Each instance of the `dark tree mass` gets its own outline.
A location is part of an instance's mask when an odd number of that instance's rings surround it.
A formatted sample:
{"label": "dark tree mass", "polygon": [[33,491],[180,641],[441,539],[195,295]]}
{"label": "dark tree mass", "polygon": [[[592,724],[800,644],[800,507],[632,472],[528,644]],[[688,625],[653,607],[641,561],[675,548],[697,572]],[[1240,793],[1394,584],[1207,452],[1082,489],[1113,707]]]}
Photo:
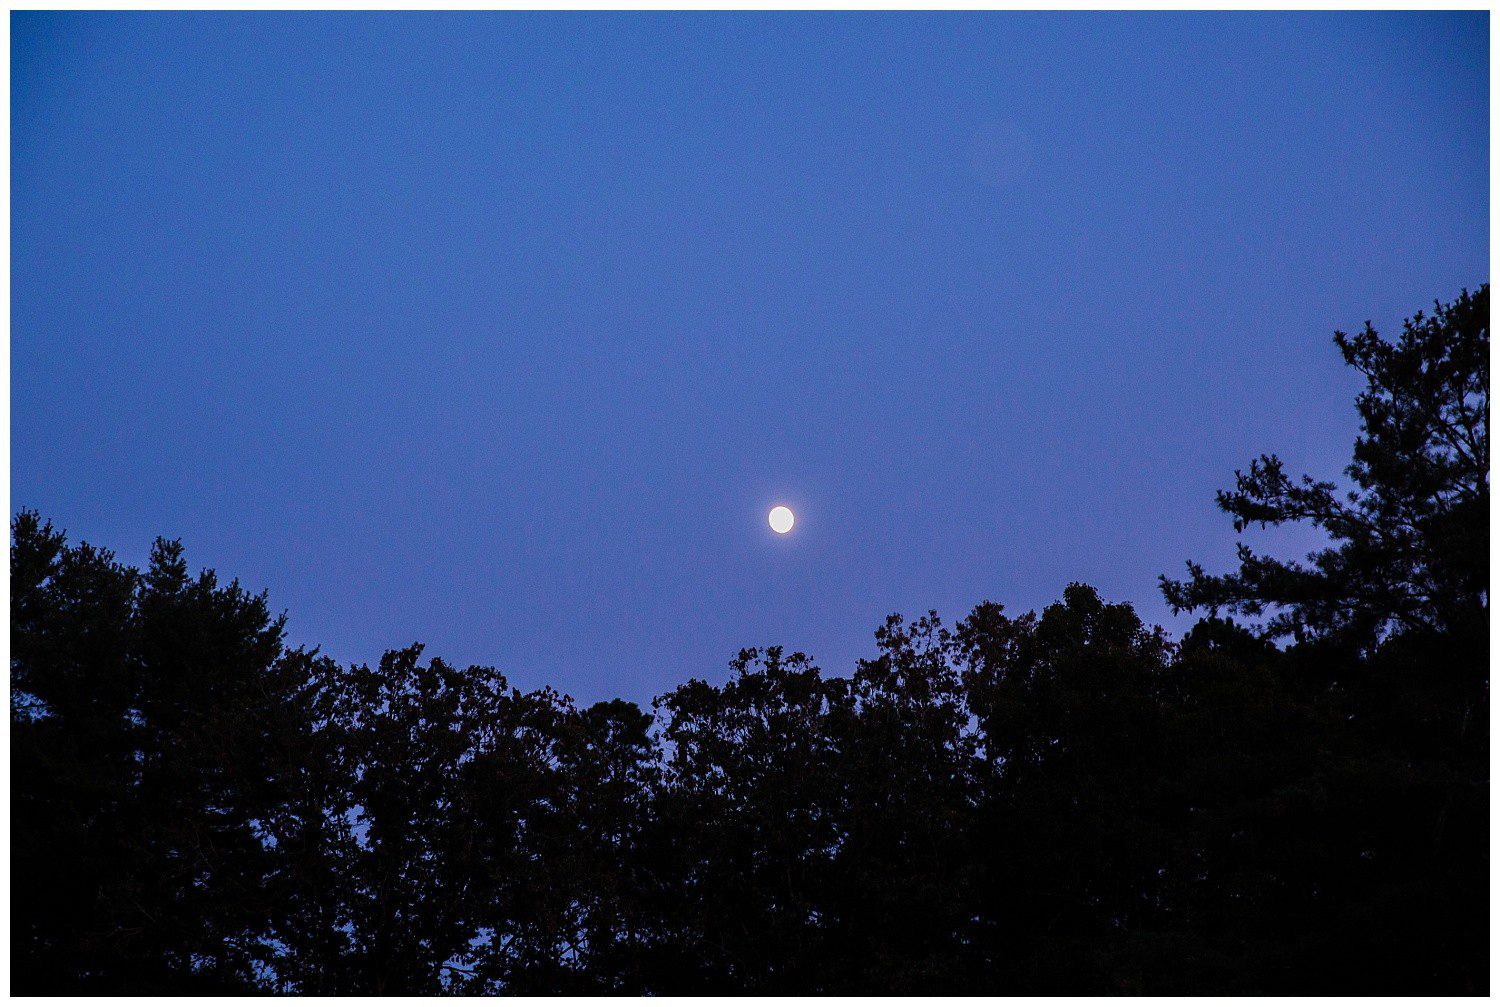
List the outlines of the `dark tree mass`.
{"label": "dark tree mass", "polygon": [[1236,529],[1303,521],[1326,532],[1326,546],[1296,563],[1240,548],[1237,569],[1161,582],[1170,605],[1201,617],[1179,642],[1081,584],[1038,615],[983,602],[957,624],[892,616],[876,633],[877,654],[840,678],[779,647],[741,651],[724,685],[692,680],[657,699],[650,713],[619,699],[582,708],[553,690],[522,693],[489,667],[455,668],[413,646],[353,668],[284,643],[283,624],[262,596],[189,569],[177,542],[158,541],[145,571],[66,538],[30,510],[12,520],[12,968],[16,993],[1254,993],[1475,993],[1488,991],[1488,286],[1408,321],[1399,339],[1338,334],[1337,347],[1368,382],[1356,405],[1363,425],[1344,484],[1290,476],[1275,455],[1255,460],[1218,499]]}

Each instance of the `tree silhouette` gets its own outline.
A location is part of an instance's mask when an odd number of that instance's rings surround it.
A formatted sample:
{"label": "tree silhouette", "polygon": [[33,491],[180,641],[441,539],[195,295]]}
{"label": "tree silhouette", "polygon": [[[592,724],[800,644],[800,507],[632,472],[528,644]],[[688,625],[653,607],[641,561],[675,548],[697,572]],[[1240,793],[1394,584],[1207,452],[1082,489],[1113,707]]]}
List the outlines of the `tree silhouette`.
{"label": "tree silhouette", "polygon": [[1466,291],[1454,302],[1408,320],[1398,343],[1385,342],[1369,325],[1358,336],[1334,335],[1346,362],[1367,377],[1367,388],[1356,400],[1363,428],[1346,472],[1357,488],[1341,496],[1332,482],[1289,478],[1276,455],[1264,455],[1236,477],[1236,489],[1218,493],[1218,506],[1233,517],[1235,530],[1304,521],[1325,531],[1335,544],[1312,554],[1305,565],[1258,555],[1241,543],[1237,573],[1212,577],[1190,562],[1187,582],[1163,579],[1164,592],[1176,611],[1225,608],[1255,616],[1271,611],[1265,630],[1274,637],[1340,634],[1368,647],[1392,630],[1482,634],[1486,630],[1488,530],[1488,285],[1472,296]]}
{"label": "tree silhouette", "polygon": [[248,596],[238,585],[220,586],[211,572],[189,577],[179,543],[158,540],[144,574],[121,566],[107,552],[71,546],[33,513],[23,512],[13,526],[12,743],[17,769],[13,782],[15,909],[21,923],[14,958],[16,989],[153,991],[232,990],[250,987],[268,952],[261,942],[272,909],[266,895],[277,857],[262,828],[284,799],[287,774],[296,756],[303,682],[296,661],[282,660],[282,621],[270,618],[264,596]]}
{"label": "tree silhouette", "polygon": [[933,612],[910,623],[895,615],[876,631],[874,655],[840,678],[779,647],[742,650],[722,685],[694,679],[658,697],[651,713],[620,699],[583,707],[550,690],[522,694],[492,668],[451,666],[415,645],[351,667],[285,643],[265,598],[188,569],[179,544],[160,540],[141,572],[21,511],[12,522],[12,991],[20,993],[1199,993],[1487,992],[1488,786],[1488,287],[1409,321],[1399,342],[1337,334],[1344,358],[1366,376],[1348,491],[1287,475],[1273,454],[1258,459],[1218,501],[1236,527],[1308,521],[1331,539],[1302,564],[1240,550],[1237,571],[1162,581],[1171,605],[1203,614],[1179,642],[1080,583],[1039,613],[1013,614],[984,601],[950,629]]}

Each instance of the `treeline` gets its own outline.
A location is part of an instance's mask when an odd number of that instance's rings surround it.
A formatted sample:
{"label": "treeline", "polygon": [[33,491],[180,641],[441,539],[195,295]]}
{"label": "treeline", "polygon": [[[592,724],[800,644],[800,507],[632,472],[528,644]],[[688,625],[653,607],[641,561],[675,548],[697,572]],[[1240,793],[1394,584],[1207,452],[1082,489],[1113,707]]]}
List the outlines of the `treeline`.
{"label": "treeline", "polygon": [[950,629],[932,615],[879,628],[875,655],[841,678],[778,648],[741,651],[725,685],[693,680],[658,698],[651,713],[618,699],[581,708],[553,691],[521,693],[489,667],[454,668],[412,647],[353,668],[286,645],[265,597],[188,569],[178,543],[158,541],[146,570],[133,569],[23,510],[12,527],[12,972],[14,993],[586,993],[1486,992],[1488,988],[1488,287],[1408,321],[1400,339],[1337,335],[1345,359],[1368,377],[1348,487],[1287,477],[1275,457],[1259,459],[1218,501],[1237,526],[1311,521],[1331,544],[1299,564],[1241,551],[1235,572],[1162,581],[1168,601],[1203,618],[1178,642],[1080,584],[1039,614],[1011,615],[987,601]]}

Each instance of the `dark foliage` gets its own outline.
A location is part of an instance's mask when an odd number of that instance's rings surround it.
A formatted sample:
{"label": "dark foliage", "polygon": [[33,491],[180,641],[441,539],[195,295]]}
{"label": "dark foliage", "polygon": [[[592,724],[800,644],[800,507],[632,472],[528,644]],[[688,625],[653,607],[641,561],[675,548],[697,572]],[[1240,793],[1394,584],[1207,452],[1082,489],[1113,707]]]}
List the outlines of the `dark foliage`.
{"label": "dark foliage", "polygon": [[1385,342],[1369,325],[1358,336],[1334,335],[1345,361],[1367,377],[1367,388],[1356,401],[1363,427],[1346,472],[1356,488],[1341,496],[1333,482],[1288,477],[1276,455],[1264,456],[1236,475],[1236,489],[1218,494],[1218,506],[1233,517],[1235,530],[1306,521],[1326,532],[1332,544],[1310,556],[1306,565],[1260,556],[1241,544],[1239,572],[1212,577],[1192,563],[1186,583],[1162,579],[1167,598],[1177,610],[1225,608],[1254,616],[1270,612],[1265,629],[1276,638],[1337,637],[1369,648],[1390,632],[1417,632],[1483,635],[1486,629],[1488,558],[1488,286],[1408,320],[1398,343]]}
{"label": "dark foliage", "polygon": [[723,686],[693,680],[658,699],[652,714],[619,700],[582,708],[552,691],[521,693],[491,668],[454,668],[411,647],[355,668],[287,647],[264,598],[187,569],[177,543],[160,541],[140,572],[22,512],[12,524],[13,984],[18,993],[1133,993],[1487,992],[1488,790],[1488,288],[1408,322],[1400,341],[1337,335],[1345,359],[1368,377],[1348,491],[1286,476],[1274,455],[1259,459],[1219,501],[1237,528],[1304,520],[1326,530],[1330,544],[1299,565],[1241,550],[1238,571],[1163,582],[1172,605],[1205,614],[1179,643],[1079,584],[1042,612],[1014,616],[986,601],[950,630],[933,613],[910,624],[894,616],[876,633],[877,655],[841,679],[780,648],[742,651]]}

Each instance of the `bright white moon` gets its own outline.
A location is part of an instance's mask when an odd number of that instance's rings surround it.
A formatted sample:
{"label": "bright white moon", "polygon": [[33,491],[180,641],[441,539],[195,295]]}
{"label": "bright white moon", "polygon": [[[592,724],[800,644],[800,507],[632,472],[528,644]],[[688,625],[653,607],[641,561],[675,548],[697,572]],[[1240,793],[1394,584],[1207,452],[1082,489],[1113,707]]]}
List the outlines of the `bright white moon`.
{"label": "bright white moon", "polygon": [[784,506],[776,506],[769,512],[769,523],[772,529],[779,534],[784,534],[790,531],[793,526],[795,518],[792,511]]}

